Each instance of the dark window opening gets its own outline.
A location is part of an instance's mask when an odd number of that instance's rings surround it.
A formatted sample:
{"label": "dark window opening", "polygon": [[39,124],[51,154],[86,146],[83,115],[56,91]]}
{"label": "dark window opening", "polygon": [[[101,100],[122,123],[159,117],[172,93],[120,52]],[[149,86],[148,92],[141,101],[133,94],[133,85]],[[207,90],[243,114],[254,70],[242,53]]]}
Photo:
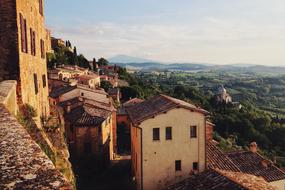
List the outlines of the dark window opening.
{"label": "dark window opening", "polygon": [[192,138],[196,138],[197,136],[197,126],[190,126],[190,137]]}
{"label": "dark window opening", "polygon": [[160,129],[158,128],[153,128],[153,140],[155,141],[160,140]]}
{"label": "dark window opening", "polygon": [[175,171],[181,171],[182,170],[181,167],[181,160],[176,160],[175,163]]}
{"label": "dark window opening", "polygon": [[40,42],[41,50],[41,58],[43,58],[44,60],[45,56],[45,46],[44,48],[45,45],[43,40],[41,38]]}
{"label": "dark window opening", "polygon": [[20,22],[21,38],[21,49],[23,53],[27,53],[28,52],[27,45],[27,25],[26,18],[25,20],[23,16],[20,12]]}
{"label": "dark window opening", "polygon": [[42,16],[43,14],[43,1],[41,0],[39,0],[39,12]]}
{"label": "dark window opening", "polygon": [[166,127],[166,140],[171,140],[172,138],[172,127]]}
{"label": "dark window opening", "polygon": [[81,96],[84,96],[84,93],[81,93]]}
{"label": "dark window opening", "polygon": [[84,145],[84,152],[86,155],[91,154],[91,147],[92,149],[91,144],[90,142],[85,142]]}
{"label": "dark window opening", "polygon": [[31,54],[35,56],[36,54],[36,45],[35,40],[36,42],[35,35],[35,31],[32,30],[32,28],[30,28],[30,42],[31,50]]}
{"label": "dark window opening", "polygon": [[46,86],[46,75],[42,75],[43,87],[44,89]]}
{"label": "dark window opening", "polygon": [[193,170],[198,171],[198,162],[194,162],[193,165]]}
{"label": "dark window opening", "polygon": [[35,94],[39,93],[38,92],[38,83],[37,74],[34,73],[34,82]]}

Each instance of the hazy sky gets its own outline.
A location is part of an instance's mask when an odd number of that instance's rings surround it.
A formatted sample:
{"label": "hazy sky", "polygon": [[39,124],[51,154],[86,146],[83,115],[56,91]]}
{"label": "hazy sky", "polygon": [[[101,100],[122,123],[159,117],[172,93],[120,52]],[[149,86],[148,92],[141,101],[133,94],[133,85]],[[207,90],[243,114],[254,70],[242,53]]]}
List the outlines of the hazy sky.
{"label": "hazy sky", "polygon": [[52,31],[52,35],[65,39],[68,39],[76,45],[78,50],[89,58],[97,57],[104,57],[108,58],[120,54],[141,57],[164,62],[196,62],[221,64],[244,63],[275,65],[285,65],[285,0],[279,0],[80,0],[45,0],[46,24]]}

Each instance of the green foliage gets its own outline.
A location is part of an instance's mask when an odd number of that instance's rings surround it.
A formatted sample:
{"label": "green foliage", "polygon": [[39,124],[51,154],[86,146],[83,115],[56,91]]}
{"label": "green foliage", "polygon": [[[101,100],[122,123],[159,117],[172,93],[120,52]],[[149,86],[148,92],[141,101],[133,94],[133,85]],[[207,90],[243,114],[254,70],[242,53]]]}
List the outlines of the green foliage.
{"label": "green foliage", "polygon": [[20,124],[27,127],[27,128],[31,128],[34,124],[33,118],[36,117],[37,117],[36,109],[31,106],[27,104],[24,104],[24,105],[20,107],[20,110],[18,114],[17,113],[17,118]]}
{"label": "green foliage", "polygon": [[72,50],[70,50],[71,46],[71,44],[68,40],[67,43],[69,46],[64,46],[60,45],[54,48],[54,53],[48,53],[47,60],[47,64],[48,68],[54,68],[55,66],[64,65],[77,65],[84,68],[91,68],[89,62],[82,54],[78,55],[77,54],[77,50],[75,46],[72,53]]}
{"label": "green foliage", "polygon": [[[138,97],[146,98],[157,93],[163,93],[186,101],[200,106],[212,113],[211,118],[216,125],[215,128],[214,139],[220,142],[221,148],[227,151],[248,147],[249,143],[254,141],[258,143],[262,153],[272,159],[276,155],[285,157],[285,100],[285,76],[260,76],[253,73],[220,73],[215,71],[194,73],[162,73],[155,75],[148,73],[139,73],[132,75],[128,74],[124,68],[119,68],[120,78],[130,82],[130,87],[122,90],[123,99],[128,100],[129,98]],[[216,93],[217,87],[222,84],[225,84],[228,91],[233,97],[234,101],[238,101],[243,105],[242,110],[231,104],[217,103],[214,94]]]}
{"label": "green foliage", "polygon": [[107,60],[104,58],[100,58],[97,63],[98,63],[99,66],[107,66],[109,64],[108,60]]}
{"label": "green foliage", "polygon": [[81,54],[78,56],[77,57],[78,64],[77,64],[79,67],[91,69],[91,67],[88,60]]}
{"label": "green foliage", "polygon": [[138,88],[134,87],[122,87],[120,88],[122,95],[122,99],[126,101],[133,98],[141,98],[141,92],[138,91]]}
{"label": "green foliage", "polygon": [[101,89],[102,87],[107,93],[109,89],[114,87],[112,85],[109,81],[101,81],[100,85]]}

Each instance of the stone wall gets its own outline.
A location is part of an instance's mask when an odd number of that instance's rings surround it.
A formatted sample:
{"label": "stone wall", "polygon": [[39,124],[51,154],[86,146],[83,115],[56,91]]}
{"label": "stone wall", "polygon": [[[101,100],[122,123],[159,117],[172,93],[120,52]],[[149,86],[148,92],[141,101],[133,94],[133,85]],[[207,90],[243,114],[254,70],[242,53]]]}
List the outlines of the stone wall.
{"label": "stone wall", "polygon": [[13,108],[16,103],[16,93],[15,89],[16,83],[15,81],[5,81],[0,83],[0,135],[0,169],[1,173],[0,178],[0,189],[64,189],[68,190],[73,188],[56,168],[50,160],[41,149],[37,143],[33,140],[24,127],[19,124],[14,116],[8,111],[7,106],[12,112],[16,112],[17,107]]}
{"label": "stone wall", "polygon": [[16,90],[17,82],[15,81],[9,80],[11,81],[4,81],[0,82],[0,104],[2,104],[6,106],[6,107],[9,111],[11,113],[14,115],[16,115],[18,111],[17,99],[16,94]]}
{"label": "stone wall", "polygon": [[[47,81],[47,70],[45,50],[43,50],[43,57],[41,53],[41,41],[44,41],[44,49],[47,49],[46,45],[50,47],[50,42],[46,42],[47,36],[47,31],[45,27],[44,18],[39,12],[39,0],[1,0],[0,7],[0,81],[5,80],[17,80],[19,85],[18,92],[19,100],[32,106],[37,110],[39,116],[49,116],[48,95],[48,88],[45,84]],[[26,21],[27,51],[22,53],[21,37],[20,13]],[[35,48],[32,47],[31,31],[34,31],[35,37]],[[35,54],[32,53],[32,49],[35,49]],[[36,85],[38,89],[36,93]],[[34,75],[36,75],[36,80]]]}
{"label": "stone wall", "polygon": [[18,33],[16,17],[16,1],[10,0],[1,0],[0,7],[0,59],[0,81],[9,79],[16,80],[18,79],[19,75],[19,66],[18,61],[19,63],[18,48]]}

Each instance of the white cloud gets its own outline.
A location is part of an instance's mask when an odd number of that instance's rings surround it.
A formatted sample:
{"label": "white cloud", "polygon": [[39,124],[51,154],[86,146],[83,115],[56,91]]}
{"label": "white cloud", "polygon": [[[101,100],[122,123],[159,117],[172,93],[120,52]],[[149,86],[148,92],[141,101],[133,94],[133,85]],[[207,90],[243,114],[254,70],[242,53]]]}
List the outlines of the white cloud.
{"label": "white cloud", "polygon": [[284,34],[285,30],[285,26],[277,23],[268,23],[263,24],[254,20],[241,18],[228,18],[222,17],[208,16],[188,23],[147,23],[113,23],[107,22],[97,23],[79,22],[71,26],[60,24],[50,26],[55,36],[70,40],[77,46],[78,50],[84,54],[89,58],[96,57],[110,57],[119,54],[124,54],[169,62],[204,62],[222,64],[242,62],[260,64],[285,64],[285,58],[282,50],[285,50],[285,39]]}

